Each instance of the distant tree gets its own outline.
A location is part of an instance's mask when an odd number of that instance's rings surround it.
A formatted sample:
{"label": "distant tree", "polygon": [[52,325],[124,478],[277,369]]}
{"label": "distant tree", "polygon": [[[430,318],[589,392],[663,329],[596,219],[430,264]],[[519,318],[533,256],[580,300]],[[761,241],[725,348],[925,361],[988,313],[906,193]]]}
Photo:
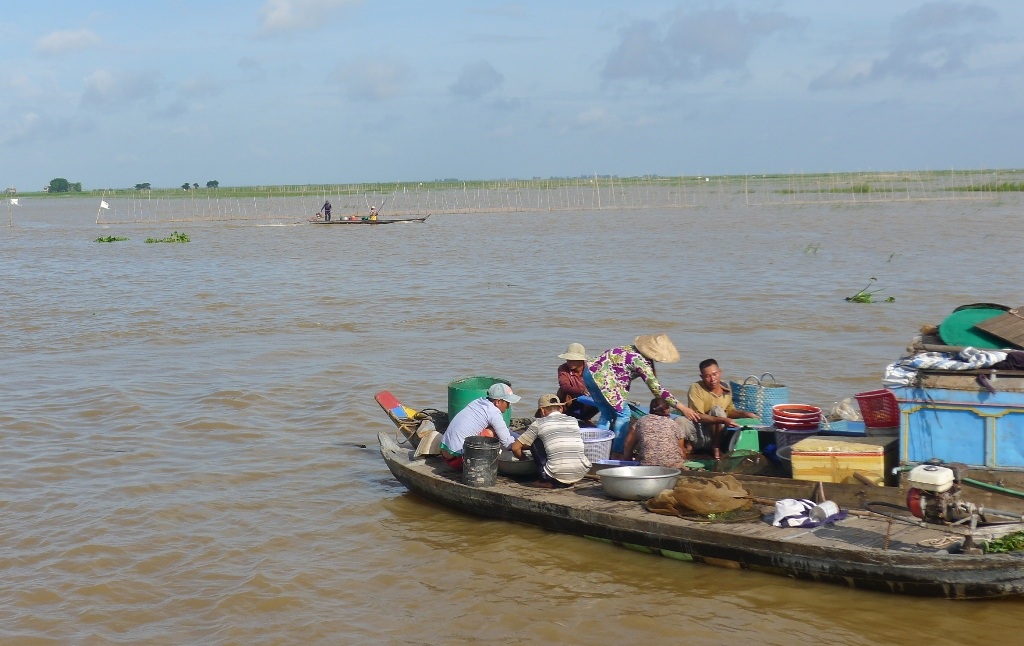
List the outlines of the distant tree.
{"label": "distant tree", "polygon": [[70,184],[66,178],[53,178],[49,184],[49,193],[62,193],[70,191]]}
{"label": "distant tree", "polygon": [[77,182],[73,183],[69,183],[69,190],[72,192],[82,192],[82,187],[81,182]]}
{"label": "distant tree", "polygon": [[188,182],[184,182],[181,187],[184,191],[188,191],[190,187],[190,185]]}
{"label": "distant tree", "polygon": [[148,183],[140,183],[135,185],[135,190],[150,190],[151,188],[151,184],[147,182]]}
{"label": "distant tree", "polygon": [[206,183],[206,187],[209,188],[218,188],[220,183],[216,180],[211,180]]}
{"label": "distant tree", "polygon": [[197,183],[193,183],[193,185],[192,185],[194,189],[199,189],[199,184]]}

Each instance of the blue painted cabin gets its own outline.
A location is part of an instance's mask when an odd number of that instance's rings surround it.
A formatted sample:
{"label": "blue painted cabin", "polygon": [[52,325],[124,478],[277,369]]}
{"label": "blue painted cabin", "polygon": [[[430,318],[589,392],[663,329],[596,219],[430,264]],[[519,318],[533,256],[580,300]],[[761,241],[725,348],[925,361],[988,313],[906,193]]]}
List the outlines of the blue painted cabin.
{"label": "blue painted cabin", "polygon": [[992,394],[977,383],[975,374],[921,372],[919,386],[891,388],[899,403],[901,419],[901,461],[915,463],[934,458],[963,463],[969,466],[1001,470],[1024,470],[1024,376],[998,376],[992,383],[998,392]]}

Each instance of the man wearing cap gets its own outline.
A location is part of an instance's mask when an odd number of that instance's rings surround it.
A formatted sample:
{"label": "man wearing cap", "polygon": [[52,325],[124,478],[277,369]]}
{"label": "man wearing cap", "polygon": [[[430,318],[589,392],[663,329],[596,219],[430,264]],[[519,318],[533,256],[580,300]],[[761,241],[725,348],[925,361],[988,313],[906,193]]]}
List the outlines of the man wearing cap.
{"label": "man wearing cap", "polygon": [[570,416],[582,420],[591,420],[598,412],[598,408],[576,401],[579,397],[589,395],[583,379],[583,370],[585,369],[587,356],[583,345],[578,343],[570,343],[566,352],[557,356],[566,361],[557,370],[559,387],[556,394],[558,399],[565,402],[565,413]]}
{"label": "man wearing cap", "polygon": [[696,422],[701,418],[697,412],[685,405],[662,387],[657,378],[654,363],[659,361],[669,363],[678,361],[680,356],[674,345],[666,334],[636,336],[633,345],[609,349],[591,362],[583,372],[584,381],[600,412],[598,428],[612,429],[615,433],[612,448],[613,457],[622,456],[631,414],[628,402],[629,386],[634,379],[642,378],[654,396],[660,397],[689,419]]}
{"label": "man wearing cap", "polygon": [[524,448],[530,448],[534,459],[538,466],[542,478],[535,485],[544,488],[560,488],[569,487],[584,477],[592,466],[585,452],[578,421],[562,412],[564,404],[555,394],[539,397],[537,418],[511,446],[512,453],[519,459],[524,459]]}
{"label": "man wearing cap", "polygon": [[510,386],[504,383],[495,383],[488,389],[486,397],[482,397],[471,402],[452,418],[441,440],[440,450],[442,458],[454,469],[461,471],[463,467],[463,448],[465,440],[469,437],[479,435],[492,437],[496,436],[505,448],[510,448],[515,440],[512,436],[502,416],[511,404],[520,401],[521,397],[514,394]]}

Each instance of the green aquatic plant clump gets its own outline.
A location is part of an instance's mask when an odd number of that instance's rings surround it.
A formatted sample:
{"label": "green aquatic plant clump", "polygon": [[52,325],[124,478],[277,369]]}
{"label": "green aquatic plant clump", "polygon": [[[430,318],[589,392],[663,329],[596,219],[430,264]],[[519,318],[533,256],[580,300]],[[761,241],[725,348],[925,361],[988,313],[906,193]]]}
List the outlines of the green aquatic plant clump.
{"label": "green aquatic plant clump", "polygon": [[98,237],[94,242],[103,243],[109,243],[121,241],[127,241],[130,239],[126,237],[105,236],[107,237]]}
{"label": "green aquatic plant clump", "polygon": [[186,233],[174,231],[171,235],[162,239],[152,238],[148,238],[144,241],[147,243],[185,243],[190,242],[190,238]]}
{"label": "green aquatic plant clump", "polygon": [[984,550],[987,553],[1006,553],[1011,552],[1024,551],[1024,531],[1020,531],[995,539],[986,542]]}
{"label": "green aquatic plant clump", "polygon": [[[852,296],[845,298],[845,301],[859,303],[874,303],[874,295],[881,291],[882,291],[882,288],[870,291],[868,289],[872,283],[877,281],[877,278],[871,277],[867,286]],[[891,296],[884,299],[884,302],[895,302],[895,298]]]}

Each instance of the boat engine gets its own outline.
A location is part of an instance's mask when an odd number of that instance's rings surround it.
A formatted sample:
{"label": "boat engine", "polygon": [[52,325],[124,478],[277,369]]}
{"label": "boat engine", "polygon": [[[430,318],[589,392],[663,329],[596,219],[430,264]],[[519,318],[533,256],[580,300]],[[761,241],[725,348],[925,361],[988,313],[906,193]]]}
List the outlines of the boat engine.
{"label": "boat engine", "polygon": [[907,507],[913,515],[927,522],[938,523],[954,523],[968,519],[979,511],[973,503],[962,501],[960,483],[963,476],[958,465],[943,466],[925,463],[914,468],[907,475],[907,483],[910,487],[907,494]]}

